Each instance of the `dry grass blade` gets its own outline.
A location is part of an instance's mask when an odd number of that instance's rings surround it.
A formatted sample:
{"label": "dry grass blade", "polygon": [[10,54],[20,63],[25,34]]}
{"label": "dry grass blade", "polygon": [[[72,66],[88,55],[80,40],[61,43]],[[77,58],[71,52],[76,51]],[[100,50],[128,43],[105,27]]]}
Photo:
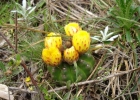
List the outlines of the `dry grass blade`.
{"label": "dry grass blade", "polygon": [[[51,12],[55,13],[53,12],[57,12],[59,17],[63,19],[63,18],[67,18],[68,17],[74,20],[83,20],[80,22],[84,23],[87,22],[88,18],[89,19],[97,18],[98,16],[87,9],[83,7],[82,8],[83,2],[77,1],[79,2],[73,1],[63,1],[51,2],[50,0],[49,4],[50,5],[46,7],[48,8],[52,11]],[[84,5],[90,6],[89,5],[85,3]]]}

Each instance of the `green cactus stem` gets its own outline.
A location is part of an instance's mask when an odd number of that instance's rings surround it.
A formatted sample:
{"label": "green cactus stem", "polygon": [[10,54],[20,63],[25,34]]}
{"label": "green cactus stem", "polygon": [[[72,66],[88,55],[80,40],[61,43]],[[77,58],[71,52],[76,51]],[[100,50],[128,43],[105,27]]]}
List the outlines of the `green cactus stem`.
{"label": "green cactus stem", "polygon": [[70,81],[71,83],[81,81],[87,79],[91,72],[94,67],[95,63],[95,60],[93,56],[89,53],[85,53],[85,54],[80,55],[79,60],[77,62],[77,67],[74,67],[74,65],[69,65],[69,64],[65,62],[61,63],[62,64],[57,67],[54,67],[48,66],[48,69],[53,79],[53,80],[64,83]]}

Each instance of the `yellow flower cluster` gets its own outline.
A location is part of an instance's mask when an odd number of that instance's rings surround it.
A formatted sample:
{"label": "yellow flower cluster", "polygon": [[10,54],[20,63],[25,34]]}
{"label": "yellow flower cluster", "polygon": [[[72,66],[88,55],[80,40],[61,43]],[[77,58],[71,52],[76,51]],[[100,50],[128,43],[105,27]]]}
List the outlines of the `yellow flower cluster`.
{"label": "yellow flower cluster", "polygon": [[65,50],[64,53],[64,60],[69,63],[71,63],[77,60],[78,60],[79,56],[79,54],[83,54],[84,53],[89,49],[90,45],[90,34],[87,32],[81,29],[81,28],[78,23],[72,22],[74,23],[70,23],[64,27],[66,34],[66,35],[71,36],[72,36],[72,47]]}
{"label": "yellow flower cluster", "polygon": [[[73,22],[68,24],[67,23],[64,28],[67,36],[72,36],[72,46],[69,48],[67,48],[63,51],[65,52],[60,52],[60,50],[62,47],[62,39],[60,35],[61,34],[57,34],[52,32],[49,34],[48,35],[45,39],[45,49],[43,49],[42,54],[42,58],[46,64],[53,66],[57,66],[61,63],[62,59],[63,58],[64,60],[66,62],[70,64],[74,63],[73,62],[78,60],[80,54],[86,53],[90,46],[90,34],[86,31],[82,30],[78,23]],[[62,58],[62,53],[63,55],[63,56]]]}
{"label": "yellow flower cluster", "polygon": [[52,32],[50,33],[49,33],[45,39],[44,43],[45,41],[45,47],[42,52],[42,58],[46,64],[52,66],[56,66],[60,64],[62,59],[62,55],[59,49],[62,47],[62,40],[60,36],[60,34],[57,34]]}

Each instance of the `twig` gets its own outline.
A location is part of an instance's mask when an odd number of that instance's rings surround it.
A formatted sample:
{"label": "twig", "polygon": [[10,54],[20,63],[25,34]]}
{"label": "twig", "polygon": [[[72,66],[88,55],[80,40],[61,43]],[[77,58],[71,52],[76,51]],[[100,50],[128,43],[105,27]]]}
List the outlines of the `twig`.
{"label": "twig", "polygon": [[[123,71],[117,72],[113,74],[109,75],[98,80],[94,79],[96,80],[91,80],[77,83],[76,84],[74,83],[70,85],[70,87],[79,86],[93,83],[98,83],[106,80],[111,78],[119,76],[130,73],[136,71],[140,70],[140,65],[139,68],[131,69],[133,70]],[[67,86],[61,86],[63,87],[56,88],[52,90],[48,90],[48,93],[56,91],[58,91],[62,90],[67,89]]]}
{"label": "twig", "polygon": [[32,82],[34,86],[37,86],[37,84],[32,75],[30,71],[27,69],[26,64],[22,61],[20,64],[24,69],[30,77]]}
{"label": "twig", "polygon": [[[140,91],[135,91],[133,92],[132,92],[124,94],[122,95],[129,95],[130,93],[133,94],[140,93]],[[121,94],[120,96],[122,96]]]}
{"label": "twig", "polygon": [[118,52],[122,55],[127,58],[131,58],[125,54],[115,47],[114,46],[106,45],[104,46],[107,47],[117,50],[117,52]]}
{"label": "twig", "polygon": [[[33,85],[37,86],[37,85],[33,77],[32,78],[32,74],[30,72],[27,68],[24,62],[22,60],[21,65],[22,67],[23,65],[23,67],[27,73],[30,77],[33,84]],[[14,47],[7,39],[0,31],[0,34],[10,47],[14,49],[15,53],[17,53],[16,49]]]}
{"label": "twig", "polygon": [[9,90],[17,90],[21,92],[30,93],[35,94],[39,93],[36,91],[32,91],[24,89],[23,89],[16,87],[9,87]]}
{"label": "twig", "polygon": [[[17,28],[24,29],[35,32],[46,34],[51,33],[46,31],[36,29],[34,28],[24,27],[26,26],[19,26],[18,24]],[[16,26],[12,24],[5,24],[4,26],[6,27],[7,25],[8,28],[12,27],[12,28]],[[69,37],[69,36],[62,34],[59,36],[65,37]],[[3,27],[3,28],[4,28],[5,27]],[[57,34],[57,36],[58,36],[58,35]]]}
{"label": "twig", "polygon": [[52,87],[47,81],[46,81],[49,86],[56,95],[62,100],[63,100],[58,94]]}
{"label": "twig", "polygon": [[[21,26],[17,26],[17,28],[25,29],[36,32],[47,34],[45,33],[50,33],[45,31],[39,30],[32,28]],[[11,24],[6,24],[3,26],[14,27],[16,26]]]}
{"label": "twig", "polygon": [[0,34],[7,43],[12,49],[16,49],[14,47],[3,34],[0,32]]}
{"label": "twig", "polygon": [[41,92],[38,87],[36,82],[33,77],[31,73],[27,68],[25,63],[23,61],[19,64],[21,65],[22,65],[22,66],[27,73],[29,77],[30,77],[33,84],[36,88],[38,92],[39,93],[41,98],[40,99],[40,100],[44,100],[44,98]]}

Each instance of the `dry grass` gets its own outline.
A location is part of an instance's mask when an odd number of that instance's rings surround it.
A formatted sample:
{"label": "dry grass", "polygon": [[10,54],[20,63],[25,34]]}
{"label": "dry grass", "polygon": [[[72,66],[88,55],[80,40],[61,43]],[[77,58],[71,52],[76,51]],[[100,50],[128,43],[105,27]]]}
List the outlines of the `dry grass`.
{"label": "dry grass", "polygon": [[[139,72],[140,68],[140,51],[139,46],[132,48],[129,44],[125,43],[121,43],[125,45],[123,50],[119,45],[115,43],[110,44],[105,47],[109,49],[113,52],[110,52],[106,49],[100,49],[96,54],[93,50],[93,55],[96,59],[96,65],[91,74],[85,81],[74,84],[70,84],[69,88],[66,86],[58,87],[57,88],[55,84],[51,84],[50,77],[48,72],[42,72],[46,75],[43,75],[42,81],[38,81],[38,85],[46,84],[48,91],[43,94],[47,93],[51,96],[52,95],[56,94],[54,98],[59,98],[57,99],[63,100],[63,96],[67,94],[69,95],[66,100],[74,100],[73,98],[78,98],[79,96],[79,99],[74,99],[77,100],[81,100],[80,98],[82,95],[82,100],[136,100],[140,99],[140,76]],[[110,22],[106,20],[107,16],[107,12],[110,8],[114,6],[115,4],[114,0],[64,0],[66,1],[60,0],[46,0],[45,3],[45,7],[42,9],[48,9],[48,13],[51,20],[51,16],[55,16],[56,20],[52,22],[62,25],[63,25],[68,22],[75,21],[80,23],[85,30],[86,28],[89,32],[90,30],[91,35],[95,35],[99,33],[99,31],[108,25],[110,25]],[[31,93],[33,99],[35,96],[32,94],[36,94],[40,91],[27,91],[25,87],[21,85],[22,89],[19,86],[19,88],[15,86],[16,87],[12,86],[8,88],[13,91],[18,91],[22,92],[21,94],[25,97],[23,94],[27,94]],[[39,31],[35,29],[31,28],[25,28],[29,31],[40,32],[40,33],[45,32],[41,30]],[[34,64],[29,64],[29,68],[33,66],[39,66],[35,63],[31,61]],[[33,77],[35,78],[39,68],[37,68]],[[8,57],[11,54],[7,53]],[[23,29],[20,26],[19,29]],[[138,43],[134,43],[135,46]],[[23,74],[26,72],[20,72]],[[38,44],[36,41],[35,45]],[[95,46],[94,42],[92,45]],[[20,52],[24,52],[25,49],[22,51]],[[45,66],[40,64],[40,65],[42,66],[40,67]],[[16,55],[12,54],[12,56]],[[20,76],[23,77],[24,75]],[[22,80],[21,83],[23,84]],[[48,80],[45,79],[47,78]]]}

